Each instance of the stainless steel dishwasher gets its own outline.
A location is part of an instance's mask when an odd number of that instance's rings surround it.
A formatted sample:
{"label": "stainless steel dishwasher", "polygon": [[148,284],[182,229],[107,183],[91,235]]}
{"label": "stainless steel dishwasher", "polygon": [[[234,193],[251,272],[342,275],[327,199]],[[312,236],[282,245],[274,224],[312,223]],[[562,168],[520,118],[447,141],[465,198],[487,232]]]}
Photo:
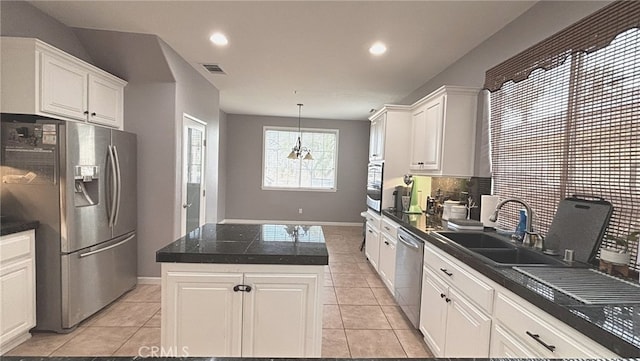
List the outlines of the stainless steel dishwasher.
{"label": "stainless steel dishwasher", "polygon": [[398,238],[396,256],[395,295],[395,299],[407,317],[415,328],[419,328],[423,260],[424,242],[416,236],[410,233],[404,228],[398,229]]}

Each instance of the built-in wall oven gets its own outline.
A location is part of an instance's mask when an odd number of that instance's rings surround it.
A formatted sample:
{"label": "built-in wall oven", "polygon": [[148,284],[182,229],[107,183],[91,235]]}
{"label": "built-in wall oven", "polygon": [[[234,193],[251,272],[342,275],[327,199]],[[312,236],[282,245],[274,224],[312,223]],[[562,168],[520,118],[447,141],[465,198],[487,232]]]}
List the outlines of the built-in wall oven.
{"label": "built-in wall oven", "polygon": [[419,328],[422,278],[423,259],[424,249],[424,242],[418,237],[409,232],[403,228],[399,228],[397,236],[398,240],[396,248],[396,270],[394,287],[396,301],[415,328]]}
{"label": "built-in wall oven", "polygon": [[370,162],[368,166],[367,189],[367,197],[366,201],[369,208],[379,213],[381,212],[382,205],[383,175],[384,162]]}

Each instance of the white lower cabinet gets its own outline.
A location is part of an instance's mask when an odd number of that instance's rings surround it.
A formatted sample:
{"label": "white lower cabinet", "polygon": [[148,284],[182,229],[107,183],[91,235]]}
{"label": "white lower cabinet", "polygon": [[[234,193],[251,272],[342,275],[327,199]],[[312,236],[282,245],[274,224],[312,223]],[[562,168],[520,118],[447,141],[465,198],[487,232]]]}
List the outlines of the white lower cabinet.
{"label": "white lower cabinet", "polygon": [[393,238],[384,232],[382,232],[380,238],[379,263],[378,271],[381,278],[392,294],[394,293],[395,265],[396,267],[396,248],[397,242],[396,238]]}
{"label": "white lower cabinet", "polygon": [[378,270],[379,266],[380,246],[380,234],[379,230],[367,222],[366,226],[365,245],[365,254],[367,258],[373,267]]}
{"label": "white lower cabinet", "polygon": [[447,286],[430,270],[424,267],[423,272],[421,302],[420,318],[419,327],[424,336],[426,342],[435,356],[440,356],[444,354],[447,318],[447,306],[446,299]]}
{"label": "white lower cabinet", "polygon": [[[530,303],[506,290],[502,290],[496,298],[494,315],[495,321],[501,325],[503,331],[511,336],[512,344],[518,344],[521,351],[531,351],[534,357],[549,358],[618,358],[616,354],[607,349],[553,317],[541,311]],[[492,356],[500,355],[501,344],[492,344]]]}
{"label": "white lower cabinet", "polygon": [[502,286],[494,282],[449,254],[425,241],[420,326],[426,342],[436,357],[528,358],[620,358],[616,354]]}
{"label": "white lower cabinet", "polygon": [[489,344],[491,328],[491,318],[487,316],[453,288],[448,285],[429,269],[426,266],[423,270],[423,280],[420,327],[426,342],[436,356],[453,357],[487,357],[489,353]]}
{"label": "white lower cabinet", "polygon": [[532,351],[520,340],[516,337],[512,336],[509,331],[499,324],[494,324],[491,333],[490,356],[492,358],[538,358],[542,357]]}
{"label": "white lower cabinet", "polygon": [[396,259],[397,233],[400,227],[397,223],[383,216],[381,223],[379,254],[379,265],[378,272],[382,280],[392,294],[394,295]]}
{"label": "white lower cabinet", "polygon": [[34,230],[29,230],[0,237],[0,354],[5,353],[31,337],[29,330],[36,325],[35,292],[35,234]]}
{"label": "white lower cabinet", "polygon": [[320,357],[322,332],[322,307],[321,282],[324,271],[323,266],[233,265],[162,263],[162,351],[171,356],[282,357]]}

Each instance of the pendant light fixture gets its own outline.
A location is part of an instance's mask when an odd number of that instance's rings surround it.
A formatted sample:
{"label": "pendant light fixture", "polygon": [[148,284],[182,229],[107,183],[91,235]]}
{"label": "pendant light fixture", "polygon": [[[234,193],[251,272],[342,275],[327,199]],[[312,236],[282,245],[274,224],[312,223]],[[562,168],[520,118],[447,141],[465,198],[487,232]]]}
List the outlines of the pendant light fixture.
{"label": "pendant light fixture", "polygon": [[303,153],[306,153],[303,158],[303,160],[313,160],[313,157],[311,155],[311,149],[306,147],[301,147],[301,107],[304,105],[300,103],[296,105],[299,107],[298,128],[299,134],[297,139],[296,144],[292,149],[291,153],[286,157],[289,159],[297,159],[301,157]]}

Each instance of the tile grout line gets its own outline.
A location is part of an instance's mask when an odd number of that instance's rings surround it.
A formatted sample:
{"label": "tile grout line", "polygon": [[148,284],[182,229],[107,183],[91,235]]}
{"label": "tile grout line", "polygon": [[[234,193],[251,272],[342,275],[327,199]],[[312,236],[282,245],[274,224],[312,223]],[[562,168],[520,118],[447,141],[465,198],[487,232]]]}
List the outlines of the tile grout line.
{"label": "tile grout line", "polygon": [[89,327],[87,326],[80,329],[80,327],[77,327],[76,330],[72,331],[72,333],[76,332],[78,333],[69,338],[70,339],[66,341],[46,355],[46,357],[49,357],[54,353],[72,340],[74,339],[80,334],[85,331],[86,327]]}

